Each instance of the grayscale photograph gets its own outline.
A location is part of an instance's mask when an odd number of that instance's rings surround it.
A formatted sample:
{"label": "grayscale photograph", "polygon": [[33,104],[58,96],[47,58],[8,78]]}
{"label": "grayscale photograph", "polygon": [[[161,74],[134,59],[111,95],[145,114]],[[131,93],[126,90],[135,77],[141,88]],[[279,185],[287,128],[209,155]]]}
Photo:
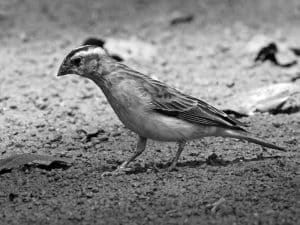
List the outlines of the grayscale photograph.
{"label": "grayscale photograph", "polygon": [[249,225],[298,225],[300,221],[300,0],[0,0],[0,225],[168,225]]}

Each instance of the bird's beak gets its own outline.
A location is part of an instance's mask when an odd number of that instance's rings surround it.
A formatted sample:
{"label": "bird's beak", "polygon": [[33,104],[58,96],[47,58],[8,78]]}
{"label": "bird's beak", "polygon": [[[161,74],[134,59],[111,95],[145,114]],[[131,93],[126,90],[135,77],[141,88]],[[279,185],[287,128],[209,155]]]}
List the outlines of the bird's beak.
{"label": "bird's beak", "polygon": [[68,74],[72,74],[72,73],[68,67],[63,63],[60,67],[58,71],[57,76],[63,76]]}

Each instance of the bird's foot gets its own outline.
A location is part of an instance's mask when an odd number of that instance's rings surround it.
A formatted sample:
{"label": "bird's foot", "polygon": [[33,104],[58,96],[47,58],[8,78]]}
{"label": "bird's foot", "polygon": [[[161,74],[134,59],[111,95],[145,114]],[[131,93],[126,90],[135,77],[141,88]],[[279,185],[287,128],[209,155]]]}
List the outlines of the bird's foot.
{"label": "bird's foot", "polygon": [[169,172],[176,171],[178,170],[176,166],[176,164],[171,164],[169,167],[165,168],[160,168],[156,165],[154,163],[153,170],[156,172]]}
{"label": "bird's foot", "polygon": [[117,176],[126,174],[126,172],[132,171],[130,170],[132,169],[127,167],[127,162],[125,162],[115,170],[113,171],[107,171],[102,173],[101,175],[102,177],[109,176]]}
{"label": "bird's foot", "polygon": [[175,165],[172,164],[172,165],[167,168],[166,169],[165,171],[167,172],[178,171],[178,170],[175,163]]}
{"label": "bird's foot", "polygon": [[102,177],[113,176],[117,176],[125,174],[126,172],[122,170],[117,169],[113,171],[107,171],[102,173],[101,176]]}
{"label": "bird's foot", "polygon": [[154,167],[157,172],[168,172],[177,171],[178,170],[176,166],[176,164],[171,164],[169,167],[165,168],[159,168],[155,166],[156,167]]}

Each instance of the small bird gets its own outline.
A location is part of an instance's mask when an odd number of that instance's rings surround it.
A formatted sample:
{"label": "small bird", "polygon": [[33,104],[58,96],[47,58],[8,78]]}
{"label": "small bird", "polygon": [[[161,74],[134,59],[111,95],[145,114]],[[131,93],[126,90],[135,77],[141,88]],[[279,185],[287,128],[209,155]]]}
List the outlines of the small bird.
{"label": "small bird", "polygon": [[86,45],[73,50],[66,56],[59,69],[58,76],[62,76],[70,74],[75,74],[92,80],[100,87],[114,111],[125,126],[138,135],[138,141],[134,154],[114,171],[105,173],[105,175],[114,175],[124,173],[128,168],[128,164],[134,160],[145,150],[147,139],[161,141],[174,142],[178,142],[178,150],[168,170],[174,169],[187,141],[201,138],[209,136],[217,136],[234,138],[249,141],[270,148],[285,151],[285,149],[269,143],[254,137],[250,133],[244,129],[245,125],[241,122],[201,100],[183,93],[161,82],[132,69],[109,56],[105,50],[97,46]]}

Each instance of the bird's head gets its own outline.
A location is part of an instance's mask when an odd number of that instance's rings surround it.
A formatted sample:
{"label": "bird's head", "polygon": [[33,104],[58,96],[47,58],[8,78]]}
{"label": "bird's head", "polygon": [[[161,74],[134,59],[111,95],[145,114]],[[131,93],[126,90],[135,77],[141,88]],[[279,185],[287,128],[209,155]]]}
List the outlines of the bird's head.
{"label": "bird's head", "polygon": [[71,51],[65,58],[59,69],[57,76],[62,76],[70,74],[74,74],[92,79],[97,79],[109,72],[111,66],[115,65],[115,60],[108,56],[107,52],[102,48],[97,46],[87,45],[86,46],[82,46]]}

